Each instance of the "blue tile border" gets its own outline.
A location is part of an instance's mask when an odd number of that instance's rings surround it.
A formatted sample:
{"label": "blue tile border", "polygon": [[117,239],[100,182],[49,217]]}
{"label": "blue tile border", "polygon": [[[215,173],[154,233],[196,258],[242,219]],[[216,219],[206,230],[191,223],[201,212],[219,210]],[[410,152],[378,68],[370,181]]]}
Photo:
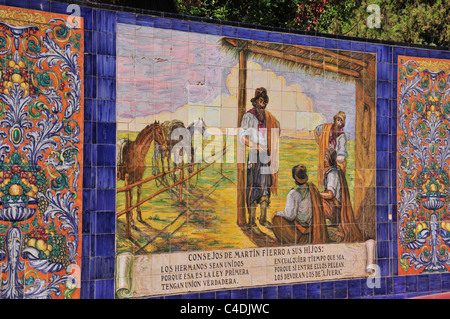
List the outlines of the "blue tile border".
{"label": "blue tile border", "polygon": [[306,298],[309,299],[320,299],[321,297],[321,283],[319,282],[314,282],[312,283],[307,283],[306,286]]}
{"label": "blue tile border", "polygon": [[353,299],[357,299],[361,298],[361,281],[358,279],[347,280],[348,286],[348,298]]}
{"label": "blue tile border", "polygon": [[294,284],[292,287],[292,295],[293,299],[306,299],[307,297],[307,285],[305,284]]}
{"label": "blue tile border", "polygon": [[342,280],[340,281],[336,281],[334,284],[334,298],[337,299],[346,299],[348,296],[348,283],[346,280]]}
{"label": "blue tile border", "polygon": [[292,285],[288,285],[286,286],[279,286],[278,289],[278,294],[277,299],[292,299],[293,289],[292,290]]}
{"label": "blue tile border", "polygon": [[[115,231],[115,91],[116,79],[115,58],[116,50],[115,29],[117,23],[123,23],[202,33],[289,44],[320,47],[334,49],[376,53],[377,57],[377,206],[377,248],[383,275],[380,288],[368,288],[364,279],[354,279],[317,283],[311,283],[207,292],[166,297],[191,299],[204,298],[240,298],[259,299],[292,298],[297,299],[318,298],[407,298],[432,292],[450,291],[450,277],[448,273],[424,275],[396,276],[398,270],[395,183],[396,110],[397,62],[399,55],[450,59],[450,53],[438,48],[427,48],[397,44],[387,44],[383,42],[334,36],[313,36],[309,33],[295,32],[274,28],[222,22],[218,24],[208,24],[199,18],[188,17],[184,19],[168,18],[157,12],[153,16],[138,12],[115,11],[113,5],[105,9],[94,7],[81,6],[81,15],[84,19],[85,35],[85,111],[82,236],[82,273],[81,298],[114,299],[114,271],[115,253],[114,249]],[[40,0],[36,1],[22,0],[4,0],[2,4],[31,9],[67,14],[68,3]],[[386,217],[386,207],[393,219]]]}
{"label": "blue tile border", "polygon": [[277,287],[271,286],[267,286],[269,287],[263,287],[262,290],[262,295],[263,299],[276,299],[278,295],[277,291]]}
{"label": "blue tile border", "polygon": [[334,299],[335,290],[335,286],[333,281],[329,281],[327,282],[321,282],[320,291],[320,298],[323,299]]}

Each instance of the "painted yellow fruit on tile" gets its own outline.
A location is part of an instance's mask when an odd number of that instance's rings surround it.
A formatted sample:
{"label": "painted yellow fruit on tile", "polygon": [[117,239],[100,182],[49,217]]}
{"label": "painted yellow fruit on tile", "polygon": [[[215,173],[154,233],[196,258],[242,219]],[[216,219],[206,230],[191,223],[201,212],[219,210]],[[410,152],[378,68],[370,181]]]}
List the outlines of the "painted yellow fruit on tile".
{"label": "painted yellow fruit on tile", "polygon": [[34,193],[31,191],[28,192],[24,195],[31,197],[33,197],[33,199],[36,195],[36,193]]}
{"label": "painted yellow fruit on tile", "polygon": [[23,79],[21,75],[19,74],[13,74],[11,78],[14,83],[22,83],[23,81]]}
{"label": "painted yellow fruit on tile", "polygon": [[13,184],[10,188],[9,190],[9,194],[13,196],[19,196],[23,194],[23,190],[22,186],[21,186],[17,184]]}
{"label": "painted yellow fruit on tile", "polygon": [[0,182],[0,187],[4,187],[9,184],[10,180],[11,179],[5,179],[1,184]]}
{"label": "painted yellow fruit on tile", "polygon": [[422,224],[418,224],[416,230],[417,228],[417,233],[419,233],[423,228]]}
{"label": "painted yellow fruit on tile", "polygon": [[39,239],[36,243],[36,248],[42,251],[46,251],[47,249],[47,243],[41,239]]}
{"label": "painted yellow fruit on tile", "polygon": [[35,247],[36,245],[36,240],[35,238],[31,238],[27,243],[27,246],[30,247]]}

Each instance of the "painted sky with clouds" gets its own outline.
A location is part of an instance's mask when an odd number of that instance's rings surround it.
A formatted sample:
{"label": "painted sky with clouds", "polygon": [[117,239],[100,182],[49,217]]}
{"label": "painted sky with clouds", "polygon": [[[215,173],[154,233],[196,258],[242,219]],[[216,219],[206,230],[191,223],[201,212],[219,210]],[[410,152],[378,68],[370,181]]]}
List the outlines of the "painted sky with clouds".
{"label": "painted sky with clouds", "polygon": [[[141,125],[157,120],[167,120],[179,118],[189,122],[198,117],[203,117],[209,126],[224,127],[236,127],[237,119],[237,79],[238,61],[230,54],[225,53],[217,44],[221,37],[216,36],[140,26],[117,24],[117,118],[119,130],[133,130],[133,122],[136,129]],[[247,75],[247,108],[251,107],[250,100],[256,87],[265,86],[268,90],[270,100],[268,108],[279,119],[282,129],[310,129],[319,123],[332,121],[333,115],[342,110],[347,113],[347,124],[345,129],[350,139],[354,139],[355,103],[355,83],[338,82],[324,77],[312,77],[300,71],[289,70],[284,67],[249,59]],[[305,119],[311,122],[305,125]]]}

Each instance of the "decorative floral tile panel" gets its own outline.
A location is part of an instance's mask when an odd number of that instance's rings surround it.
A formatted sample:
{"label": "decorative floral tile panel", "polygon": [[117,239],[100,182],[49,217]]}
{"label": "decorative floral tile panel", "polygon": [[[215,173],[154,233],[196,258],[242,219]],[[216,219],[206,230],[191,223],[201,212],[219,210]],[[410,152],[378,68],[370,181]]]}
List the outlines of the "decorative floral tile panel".
{"label": "decorative floral tile panel", "polygon": [[83,124],[83,19],[56,14],[0,6],[0,225],[1,299],[24,298],[80,298],[81,253],[82,161]]}
{"label": "decorative floral tile panel", "polygon": [[444,60],[399,56],[398,65],[398,121],[397,144],[397,161],[398,177],[397,181],[399,254],[399,274],[433,273],[447,271],[450,265],[449,247],[450,243],[450,218],[449,214],[450,194],[450,179],[449,175],[450,153],[450,85],[449,81],[450,61]]}

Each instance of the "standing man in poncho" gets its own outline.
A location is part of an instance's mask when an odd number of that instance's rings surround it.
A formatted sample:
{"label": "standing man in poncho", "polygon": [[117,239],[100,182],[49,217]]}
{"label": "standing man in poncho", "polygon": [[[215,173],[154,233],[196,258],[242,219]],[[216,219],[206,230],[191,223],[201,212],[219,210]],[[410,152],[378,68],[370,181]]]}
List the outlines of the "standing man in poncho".
{"label": "standing man in poncho", "polygon": [[256,213],[258,205],[260,206],[260,216],[259,221],[260,225],[271,228],[271,224],[267,218],[267,210],[270,203],[271,194],[277,194],[278,172],[278,150],[279,122],[271,113],[266,110],[269,99],[266,89],[262,87],[255,90],[255,94],[251,101],[253,108],[246,112],[242,119],[239,131],[239,141],[246,146],[249,150],[247,165],[246,202],[248,212],[248,223],[252,231],[256,234],[261,234],[261,230],[256,226]]}

